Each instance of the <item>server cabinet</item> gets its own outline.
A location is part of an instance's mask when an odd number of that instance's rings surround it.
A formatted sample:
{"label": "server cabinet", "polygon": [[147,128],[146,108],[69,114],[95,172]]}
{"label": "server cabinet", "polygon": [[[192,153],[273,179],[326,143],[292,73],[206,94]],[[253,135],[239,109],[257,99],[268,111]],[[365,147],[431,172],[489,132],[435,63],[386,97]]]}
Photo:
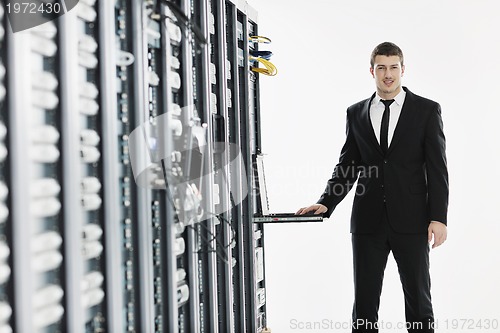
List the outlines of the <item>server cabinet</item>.
{"label": "server cabinet", "polygon": [[23,31],[13,32],[9,23],[8,1],[0,1],[0,332],[81,332],[261,332],[266,326],[264,263],[264,232],[261,225],[251,223],[255,208],[252,185],[252,155],[260,152],[259,117],[259,74],[253,71],[249,51],[258,47],[249,36],[258,34],[257,13],[246,2],[233,0],[90,0],[70,1],[60,1],[64,12],[59,18]]}
{"label": "server cabinet", "polygon": [[[250,62],[250,50],[257,49],[257,45],[248,37],[257,35],[257,12],[245,2],[212,0],[211,5],[211,13],[210,20],[214,22],[211,32],[211,97],[216,141],[222,140],[237,148],[218,152],[214,162],[219,187],[227,189],[220,192],[219,202],[226,207],[232,207],[224,212],[223,219],[231,223],[218,225],[218,229],[228,260],[220,257],[218,266],[219,316],[221,330],[231,332],[260,332],[266,327],[263,226],[251,222],[256,208],[254,201],[252,182],[253,169],[252,156],[260,152],[261,148],[259,128],[259,76],[250,69],[258,65]],[[220,165],[230,165],[227,172],[222,172]],[[240,155],[241,159],[235,158],[236,153]]]}
{"label": "server cabinet", "polygon": [[[6,51],[8,121],[7,126],[9,134],[10,192],[10,214],[7,222],[12,238],[12,271],[11,290],[14,306],[11,326],[15,332],[48,332],[61,330],[74,318],[63,314],[69,314],[67,302],[72,296],[67,287],[73,282],[68,279],[69,256],[75,254],[75,262],[82,260],[79,254],[80,232],[70,233],[77,241],[74,248],[68,247],[71,240],[66,237],[72,227],[66,224],[64,212],[62,205],[66,197],[65,182],[69,175],[65,173],[65,162],[69,157],[62,144],[64,134],[62,112],[64,106],[61,100],[62,80],[59,64],[63,51],[59,46],[59,24],[50,22],[44,26],[21,32],[16,36],[6,33]],[[73,285],[76,294],[80,292],[80,283]],[[75,216],[75,226],[80,223],[81,216]],[[6,25],[7,33],[10,26]]]}
{"label": "server cabinet", "polygon": [[6,50],[8,45],[5,37],[6,25],[5,11],[3,6],[0,2],[0,331],[12,331],[12,327],[10,323],[12,315],[14,295],[12,291],[12,260],[11,256],[12,236],[12,226],[8,223],[11,212],[10,195],[11,189],[10,173],[11,171],[9,153],[9,141],[10,129],[8,129],[9,119],[7,93],[8,79],[6,75],[7,58],[7,54]]}

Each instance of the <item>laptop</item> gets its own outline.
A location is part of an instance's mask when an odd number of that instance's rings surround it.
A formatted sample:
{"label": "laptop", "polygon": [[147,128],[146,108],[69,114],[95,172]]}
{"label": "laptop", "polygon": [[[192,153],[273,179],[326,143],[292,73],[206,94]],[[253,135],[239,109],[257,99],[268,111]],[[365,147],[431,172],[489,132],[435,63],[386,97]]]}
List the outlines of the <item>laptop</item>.
{"label": "laptop", "polygon": [[254,175],[252,183],[255,199],[254,203],[257,208],[257,210],[253,218],[253,222],[258,223],[278,223],[301,222],[322,222],[324,218],[322,214],[307,213],[302,215],[296,215],[293,213],[269,213],[269,205],[265,180],[264,169],[264,156],[260,154],[253,155]]}

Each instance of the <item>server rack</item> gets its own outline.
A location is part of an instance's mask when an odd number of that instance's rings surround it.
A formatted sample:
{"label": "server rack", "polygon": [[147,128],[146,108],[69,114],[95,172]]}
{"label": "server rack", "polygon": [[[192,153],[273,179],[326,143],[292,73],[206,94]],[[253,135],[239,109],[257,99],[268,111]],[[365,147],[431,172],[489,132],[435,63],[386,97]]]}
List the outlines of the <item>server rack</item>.
{"label": "server rack", "polygon": [[40,26],[14,33],[9,26],[4,1],[0,2],[0,326],[1,332],[194,332],[262,332],[266,326],[264,263],[264,233],[262,225],[252,223],[255,206],[252,190],[252,156],[260,152],[259,115],[259,74],[252,72],[249,51],[258,47],[247,37],[258,33],[257,14],[244,0],[81,0],[71,6],[67,0],[64,15]]}
{"label": "server rack", "polygon": [[11,227],[7,222],[8,218],[11,213],[9,208],[11,208],[9,194],[11,185],[10,176],[10,165],[8,157],[9,153],[9,141],[7,124],[9,124],[8,106],[8,102],[6,98],[8,82],[6,77],[7,55],[6,49],[8,45],[5,37],[6,23],[3,5],[0,3],[0,330],[8,331],[12,329],[10,322],[12,314],[13,303],[12,282],[11,283],[12,267],[11,251],[12,241],[11,236],[12,234]]}
{"label": "server rack", "polygon": [[10,194],[10,214],[7,223],[11,232],[12,268],[11,292],[14,316],[9,324],[15,332],[39,332],[52,329],[62,329],[69,318],[62,317],[67,309],[64,303],[70,296],[65,287],[67,283],[67,263],[65,259],[69,252],[62,207],[65,180],[64,167],[66,156],[60,143],[63,133],[60,114],[63,107],[60,98],[60,72],[57,64],[62,52],[57,44],[58,32],[58,25],[51,21],[44,29],[33,29],[14,38],[10,34],[6,34],[7,44],[6,50],[8,122],[7,126],[9,133]]}

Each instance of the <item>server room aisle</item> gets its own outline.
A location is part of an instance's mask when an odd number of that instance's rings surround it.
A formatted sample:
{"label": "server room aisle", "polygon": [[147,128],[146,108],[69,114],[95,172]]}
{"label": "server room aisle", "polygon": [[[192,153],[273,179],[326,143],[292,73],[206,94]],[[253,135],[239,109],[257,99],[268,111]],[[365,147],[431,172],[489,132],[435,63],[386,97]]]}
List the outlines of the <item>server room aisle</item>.
{"label": "server room aisle", "polygon": [[0,0],[0,332],[35,333],[145,332],[150,333],[267,332],[263,225],[251,222],[256,209],[252,158],[261,152],[259,93],[259,77],[276,75],[276,67],[270,62],[271,52],[260,48],[271,40],[258,34],[257,12],[243,0],[74,0],[21,2]]}

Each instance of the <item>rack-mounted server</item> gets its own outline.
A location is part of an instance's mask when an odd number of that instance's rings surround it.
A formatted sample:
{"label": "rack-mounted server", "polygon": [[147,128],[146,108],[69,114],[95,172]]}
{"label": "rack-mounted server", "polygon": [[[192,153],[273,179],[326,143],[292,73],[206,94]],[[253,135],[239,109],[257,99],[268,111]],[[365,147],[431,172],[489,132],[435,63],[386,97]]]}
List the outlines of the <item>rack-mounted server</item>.
{"label": "rack-mounted server", "polygon": [[260,152],[259,75],[251,70],[249,51],[258,47],[248,36],[258,35],[257,14],[244,0],[115,0],[81,0],[58,18],[24,31],[12,32],[4,1],[0,2],[0,332],[41,333],[64,332],[201,332],[261,332],[266,326],[266,308],[264,262],[264,232],[262,224],[252,224],[252,216],[255,210],[251,186],[252,155]]}

